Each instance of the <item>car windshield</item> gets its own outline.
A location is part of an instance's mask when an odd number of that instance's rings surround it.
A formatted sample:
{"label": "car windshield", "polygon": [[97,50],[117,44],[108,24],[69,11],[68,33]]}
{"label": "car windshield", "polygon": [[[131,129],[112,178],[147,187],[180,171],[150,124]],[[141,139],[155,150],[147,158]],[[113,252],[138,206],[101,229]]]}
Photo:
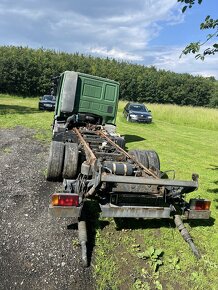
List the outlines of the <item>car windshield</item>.
{"label": "car windshield", "polygon": [[132,105],[128,108],[133,111],[147,112],[148,111],[146,107],[142,105]]}
{"label": "car windshield", "polygon": [[48,96],[43,96],[43,100],[53,101],[54,99],[54,97],[50,95],[46,95]]}

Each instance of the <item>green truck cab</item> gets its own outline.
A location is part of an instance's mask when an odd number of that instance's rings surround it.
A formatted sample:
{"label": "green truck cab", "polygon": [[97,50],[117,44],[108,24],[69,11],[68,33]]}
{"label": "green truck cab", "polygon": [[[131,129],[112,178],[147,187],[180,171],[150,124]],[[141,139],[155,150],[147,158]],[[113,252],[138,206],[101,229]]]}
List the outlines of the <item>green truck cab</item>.
{"label": "green truck cab", "polygon": [[66,71],[61,74],[59,78],[56,99],[55,118],[57,122],[60,121],[66,121],[68,117],[74,115],[78,120],[90,117],[90,121],[93,118],[102,125],[109,124],[115,125],[118,104],[119,92],[119,83],[108,79],[90,75],[78,72],[70,71]]}

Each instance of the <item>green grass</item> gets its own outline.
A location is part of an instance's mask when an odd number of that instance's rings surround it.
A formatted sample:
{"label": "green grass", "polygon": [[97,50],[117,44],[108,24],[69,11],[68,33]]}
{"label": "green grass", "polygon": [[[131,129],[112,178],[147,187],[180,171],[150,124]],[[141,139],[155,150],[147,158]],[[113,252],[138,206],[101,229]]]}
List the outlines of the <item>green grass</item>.
{"label": "green grass", "polygon": [[[150,125],[143,124],[127,123],[121,113],[125,102],[120,102],[117,120],[117,131],[126,137],[128,149],[154,149],[160,156],[162,170],[175,169],[177,179],[191,180],[191,174],[196,171],[200,175],[198,191],[188,195],[188,198],[200,196],[212,200],[212,218],[206,222],[192,222],[186,225],[192,236],[202,256],[201,260],[197,261],[192,254],[188,246],[174,227],[173,223],[167,220],[158,221],[126,220],[124,225],[116,225],[113,219],[109,219],[104,228],[97,230],[95,252],[95,259],[92,264],[97,283],[97,289],[162,289],[213,289],[217,289],[218,281],[218,212],[218,173],[218,110],[212,109],[181,107],[169,105],[149,105],[155,121]],[[37,108],[38,99],[25,99],[9,96],[0,96],[0,128],[10,128],[18,125],[36,129],[36,137],[49,142],[51,134],[52,112],[39,112]],[[141,259],[137,253],[142,253],[152,246],[155,250],[160,249],[164,252],[161,258],[163,262],[158,271],[154,272],[152,259]]]}
{"label": "green grass", "polygon": [[24,98],[15,96],[5,95],[0,95],[0,128],[12,128],[17,126],[21,126],[29,128],[32,128],[36,130],[35,137],[40,140],[48,142],[51,137],[51,127],[53,120],[53,112],[38,111],[38,104],[39,98]]}

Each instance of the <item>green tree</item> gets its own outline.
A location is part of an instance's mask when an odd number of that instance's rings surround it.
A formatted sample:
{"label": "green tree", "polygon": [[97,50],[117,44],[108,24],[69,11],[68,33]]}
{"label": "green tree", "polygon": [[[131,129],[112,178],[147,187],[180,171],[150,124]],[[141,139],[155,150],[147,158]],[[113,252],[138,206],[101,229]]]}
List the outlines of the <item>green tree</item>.
{"label": "green tree", "polygon": [[[203,30],[209,30],[211,31],[203,42],[198,41],[196,42],[192,42],[186,46],[181,55],[183,54],[187,54],[191,53],[195,54],[196,59],[201,58],[199,59],[204,60],[205,56],[208,55],[213,55],[218,52],[218,43],[214,43],[210,45],[205,49],[204,48],[202,52],[202,48],[204,45],[209,43],[209,41],[214,40],[216,41],[215,38],[218,37],[218,19],[214,19],[209,14],[205,19],[200,25],[200,29]],[[187,8],[192,8],[192,6],[196,4],[196,3],[201,4],[203,0],[176,0],[179,2],[185,3],[185,7],[184,5],[182,9],[183,14],[185,12]]]}
{"label": "green tree", "polygon": [[197,76],[192,76],[188,74],[179,74],[163,70],[158,70],[154,67],[147,67],[122,61],[117,61],[109,58],[103,59],[90,56],[82,55],[78,53],[73,54],[42,49],[44,48],[34,50],[26,47],[0,46],[0,93],[4,93],[15,94],[23,96],[37,96],[50,93],[51,85],[51,78],[58,75],[65,70],[73,70],[91,74],[115,80],[120,83],[120,99],[131,101],[150,103],[168,103],[181,105],[202,106],[217,106],[217,83],[214,78],[205,78]]}

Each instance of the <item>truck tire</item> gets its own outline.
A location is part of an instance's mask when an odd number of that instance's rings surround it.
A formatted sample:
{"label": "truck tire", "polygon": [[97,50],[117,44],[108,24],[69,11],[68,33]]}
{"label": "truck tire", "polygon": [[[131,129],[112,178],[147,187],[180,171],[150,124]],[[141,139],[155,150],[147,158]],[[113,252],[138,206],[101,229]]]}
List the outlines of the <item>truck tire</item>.
{"label": "truck tire", "polygon": [[117,137],[116,140],[116,144],[122,148],[123,150],[125,147],[125,139],[122,137]]}
{"label": "truck tire", "polygon": [[151,150],[145,150],[141,151],[141,154],[146,155],[147,155],[149,166],[149,168],[153,167],[159,170],[160,170],[160,160],[158,155],[155,151]]}
{"label": "truck tire", "polygon": [[51,143],[49,157],[48,161],[47,174],[47,180],[52,181],[60,181],[62,176],[63,161],[64,153],[64,143],[55,141],[52,141]]}
{"label": "truck tire", "polygon": [[147,168],[149,168],[149,161],[147,155],[148,154],[145,154],[141,153],[145,151],[139,150],[130,150],[128,153],[132,156],[139,162]]}
{"label": "truck tire", "polygon": [[73,179],[76,177],[78,169],[78,155],[79,157],[78,144],[76,143],[65,143],[65,153],[63,171],[63,178],[69,179]]}
{"label": "truck tire", "polygon": [[149,168],[153,167],[159,170],[160,170],[160,162],[158,154],[154,151],[150,150],[131,150],[130,149],[129,154],[135,157],[137,161],[138,161],[144,165],[145,167],[149,169]]}

